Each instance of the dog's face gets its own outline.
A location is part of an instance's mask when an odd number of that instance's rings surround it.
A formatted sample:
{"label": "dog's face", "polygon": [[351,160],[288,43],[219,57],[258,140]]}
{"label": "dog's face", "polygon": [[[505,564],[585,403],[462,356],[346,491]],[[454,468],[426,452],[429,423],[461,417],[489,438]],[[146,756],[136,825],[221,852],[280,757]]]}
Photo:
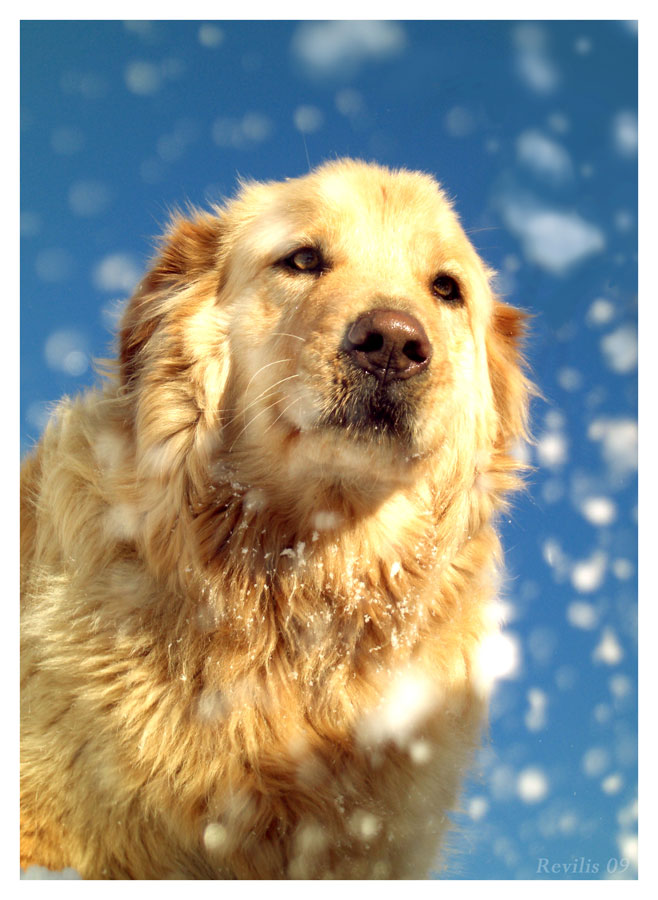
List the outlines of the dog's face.
{"label": "dog's face", "polygon": [[121,357],[125,382],[138,390],[137,435],[154,465],[164,472],[188,453],[211,461],[221,456],[248,485],[273,480],[291,489],[310,480],[358,488],[379,484],[388,489],[413,479],[416,467],[429,463],[437,479],[471,478],[483,459],[502,452],[523,427],[526,385],[518,365],[516,339],[521,329],[521,315],[493,299],[486,271],[439,187],[429,176],[404,171],[394,172],[357,162],[330,163],[305,177],[281,183],[248,185],[224,211],[175,224],[160,258],[129,306],[122,333]]}

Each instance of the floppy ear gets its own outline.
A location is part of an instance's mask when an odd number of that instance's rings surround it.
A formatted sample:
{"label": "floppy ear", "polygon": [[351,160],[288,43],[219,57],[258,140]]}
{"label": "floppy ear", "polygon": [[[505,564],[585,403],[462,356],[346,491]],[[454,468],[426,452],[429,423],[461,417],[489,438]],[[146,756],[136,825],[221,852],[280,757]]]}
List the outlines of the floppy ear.
{"label": "floppy ear", "polygon": [[528,409],[530,396],[537,391],[526,376],[526,363],[523,353],[523,344],[527,331],[529,314],[495,299],[491,327],[487,336],[487,350],[490,377],[499,424],[496,444],[502,450],[507,450],[516,440],[528,437]]}
{"label": "floppy ear", "polygon": [[206,212],[193,212],[189,219],[179,215],[174,216],[160,244],[159,253],[149,272],[142,281],[130,301],[122,320],[119,338],[119,355],[122,383],[129,386],[139,374],[141,357],[149,340],[166,314],[172,295],[216,271],[219,252],[221,221],[217,216]]}

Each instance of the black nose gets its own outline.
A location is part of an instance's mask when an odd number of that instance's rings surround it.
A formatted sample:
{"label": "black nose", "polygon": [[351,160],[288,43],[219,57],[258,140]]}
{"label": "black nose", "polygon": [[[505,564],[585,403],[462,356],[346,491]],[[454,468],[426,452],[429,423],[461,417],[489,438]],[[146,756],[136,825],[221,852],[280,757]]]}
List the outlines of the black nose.
{"label": "black nose", "polygon": [[390,309],[375,309],[363,314],[348,326],[343,346],[355,363],[384,382],[407,379],[422,372],[428,366],[432,353],[432,347],[422,324],[414,317],[402,311]]}

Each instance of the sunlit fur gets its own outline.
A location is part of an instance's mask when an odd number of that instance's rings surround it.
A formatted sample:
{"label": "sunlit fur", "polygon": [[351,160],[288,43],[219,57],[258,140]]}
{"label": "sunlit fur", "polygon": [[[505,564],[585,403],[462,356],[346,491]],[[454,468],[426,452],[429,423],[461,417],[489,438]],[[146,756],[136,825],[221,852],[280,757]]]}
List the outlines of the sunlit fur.
{"label": "sunlit fur", "polygon": [[[518,350],[525,316],[492,296],[489,272],[469,243],[444,193],[430,176],[341,160],[285,183],[245,184],[227,207],[175,217],[151,269],[127,307],[121,326],[118,364],[101,389],[61,403],[22,470],[22,726],[21,863],[75,868],[86,878],[421,878],[438,865],[437,853],[487,710],[477,647],[497,626],[492,604],[500,548],[493,521],[507,491],[519,486],[513,447],[524,434],[529,387]],[[434,348],[429,368],[400,387],[408,429],[400,436],[378,428],[324,425],[370,375],[349,366],[339,349],[347,327],[362,311],[382,306],[406,311],[420,320]],[[321,275],[290,271],[280,260],[308,245],[320,248],[328,264]],[[447,273],[461,284],[463,303],[446,304],[432,292],[432,281]]]}

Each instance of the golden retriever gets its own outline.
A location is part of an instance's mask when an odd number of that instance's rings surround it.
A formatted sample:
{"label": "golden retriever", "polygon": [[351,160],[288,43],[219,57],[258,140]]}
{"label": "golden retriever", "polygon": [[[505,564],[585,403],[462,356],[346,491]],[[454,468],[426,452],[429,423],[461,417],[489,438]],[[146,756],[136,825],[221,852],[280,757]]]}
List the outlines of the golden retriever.
{"label": "golden retriever", "polygon": [[437,866],[437,853],[486,714],[487,676],[480,650],[498,626],[493,597],[500,546],[493,522],[521,469],[511,450],[525,431],[529,388],[520,351],[525,315],[494,298],[490,272],[478,257],[439,185],[428,175],[342,159],[285,183],[247,183],[226,207],[175,217],[152,267],[128,305],[120,327],[118,363],[101,388],[60,404],[22,471],[22,717],[21,864],[75,868],[84,878],[420,878]]}

